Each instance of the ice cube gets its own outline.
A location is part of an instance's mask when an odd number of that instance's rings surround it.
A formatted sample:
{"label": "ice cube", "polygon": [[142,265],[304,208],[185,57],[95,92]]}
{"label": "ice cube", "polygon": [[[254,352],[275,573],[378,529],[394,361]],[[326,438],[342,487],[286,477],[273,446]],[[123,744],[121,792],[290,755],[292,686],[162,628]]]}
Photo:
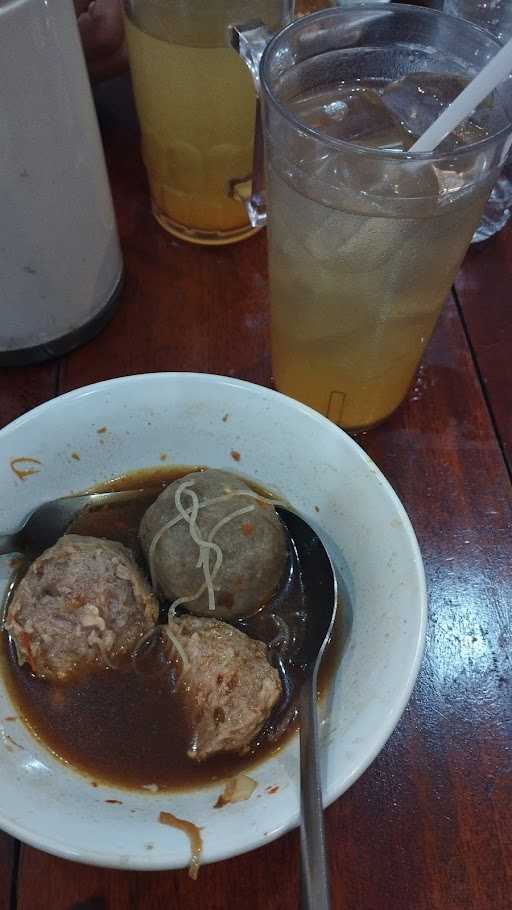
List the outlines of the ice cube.
{"label": "ice cube", "polygon": [[467,175],[454,169],[439,167],[434,166],[433,170],[437,178],[439,190],[439,203],[442,204],[446,201],[453,202],[453,194],[459,194],[462,189],[467,185],[468,181]]}
{"label": "ice cube", "polygon": [[421,72],[407,75],[400,79],[387,85],[382,91],[381,96],[384,106],[398,118],[406,131],[415,138],[419,137],[434,121],[445,107],[453,101],[463,89],[467,81],[458,76],[441,76],[435,73]]}
{"label": "ice cube", "polygon": [[373,147],[385,147],[402,148],[405,136],[395,115],[384,107],[378,91],[371,88],[357,85],[352,87],[338,86],[297,99],[291,106],[293,113],[307,125],[330,137]]}
{"label": "ice cube", "polygon": [[394,250],[397,239],[396,222],[391,219],[374,218],[367,216],[353,215],[347,212],[330,212],[324,208],[323,222],[316,224],[310,221],[307,229],[303,229],[303,243],[311,257],[325,269],[330,269],[341,275],[345,272],[351,274],[372,272],[383,267]]}
{"label": "ice cube", "polygon": [[293,101],[290,105],[293,114],[305,124],[310,127],[325,131],[332,135],[348,112],[348,105],[341,97],[337,98],[326,92],[316,93],[309,93]]}
{"label": "ice cube", "polygon": [[[385,87],[381,93],[381,100],[386,109],[399,120],[404,130],[414,139],[419,138],[439,116],[444,109],[457,97],[466,86],[469,80],[465,77],[449,74],[420,72],[409,74]],[[439,151],[449,151],[459,145],[466,145],[487,137],[488,105],[484,102],[475,113],[456,128],[453,132],[439,147]]]}

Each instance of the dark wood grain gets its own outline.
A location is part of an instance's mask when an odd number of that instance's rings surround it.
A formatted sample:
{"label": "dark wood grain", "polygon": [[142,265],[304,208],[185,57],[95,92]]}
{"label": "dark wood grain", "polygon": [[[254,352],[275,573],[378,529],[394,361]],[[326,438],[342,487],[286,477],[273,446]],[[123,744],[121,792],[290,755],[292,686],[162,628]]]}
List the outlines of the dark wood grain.
{"label": "dark wood grain", "polygon": [[[512,490],[493,420],[507,448],[506,422],[511,384],[499,393],[511,370],[499,343],[510,338],[503,290],[511,279],[512,232],[480,250],[472,251],[457,285],[463,323],[452,299],[444,310],[415,386],[404,406],[386,423],[358,440],[384,471],[403,500],[416,529],[426,565],[430,602],[430,620],[426,656],[413,697],[390,741],[364,776],[326,812],[334,910],[508,910],[512,902],[512,728],[510,603],[512,594]],[[268,302],[264,234],[231,248],[208,250],[187,246],[165,235],[149,214],[146,182],[136,146],[133,116],[121,79],[115,105],[108,105],[110,87],[99,91],[108,159],[127,268],[127,282],[121,306],[110,326],[97,339],[63,360],[60,373],[61,390],[116,375],[163,369],[215,371],[269,383]],[[72,864],[24,847],[21,854],[16,910],[176,910],[235,908],[293,910],[298,906],[298,838],[295,832],[261,850],[202,870],[196,884],[184,872],[148,874],[115,872]],[[0,416],[4,421],[54,392],[55,367],[0,374]],[[12,858],[12,841],[0,839],[0,882],[9,882]],[[0,888],[0,910],[6,905],[9,887]],[[491,285],[491,299],[483,310],[482,300]]]}
{"label": "dark wood grain", "polygon": [[[512,594],[512,498],[507,472],[493,430],[455,306],[451,301],[445,310],[412,394],[393,420],[370,433],[361,441],[398,491],[412,519],[424,557],[429,591],[430,617],[426,656],[414,695],[391,743],[363,781],[359,805],[369,802],[371,814],[382,812],[382,841],[387,851],[389,830],[396,851],[392,862],[380,861],[373,895],[365,894],[360,906],[432,908],[506,908],[510,906],[512,845],[512,780],[511,775],[512,715],[510,650],[511,638],[509,606]],[[367,848],[367,862],[374,863],[377,843]],[[379,898],[376,881],[388,892],[387,899]],[[348,801],[340,800],[339,811],[343,817]],[[345,822],[357,828],[357,813]],[[392,762],[380,771],[381,760]]]}
{"label": "dark wood grain", "polygon": [[17,855],[17,846],[15,841],[7,835],[0,832],[0,910],[11,910],[11,898],[13,891],[14,879]]}
{"label": "dark wood grain", "polygon": [[[510,642],[511,487],[457,308],[451,300],[442,316],[415,387],[404,406],[390,421],[359,440],[388,476],[402,498],[416,528],[427,567],[431,614],[427,653],[415,693],[397,730],[377,760],[355,786],[326,813],[334,910],[506,910],[510,906],[512,855],[511,777]],[[264,382],[269,382],[267,293],[263,234],[235,247],[214,251],[185,246],[165,235],[149,216],[145,182],[131,125],[121,117],[107,129],[107,148],[128,274],[123,304],[109,328],[95,341],[68,357],[62,367],[62,389],[118,374],[157,369],[215,370]],[[298,840],[295,832],[262,850],[203,870],[196,884],[184,872],[147,874],[113,872],[74,865],[23,847],[18,886],[18,910],[109,910],[204,907],[210,910],[238,907],[290,910],[298,905]]]}
{"label": "dark wood grain", "polygon": [[31,367],[17,368],[6,368],[0,369],[0,428],[33,407],[51,398],[55,394],[58,368],[55,362]]}
{"label": "dark wood grain", "polygon": [[[416,385],[406,404],[388,423],[359,439],[400,493],[417,530],[428,573],[431,617],[426,657],[412,701],[389,743],[362,779],[327,812],[334,910],[385,910],[506,910],[510,906],[512,845],[510,649],[508,606],[512,592],[509,571],[512,555],[510,528],[511,489],[455,306],[451,301],[444,313]],[[187,910],[197,906],[215,910],[226,907],[293,909],[298,905],[297,837],[294,833],[258,852],[202,870],[198,883],[192,883],[185,873],[131,874],[78,867],[24,848],[19,883],[19,910],[69,910],[73,907],[152,910],[160,905]],[[235,342],[229,362],[243,370],[244,351]]]}
{"label": "dark wood grain", "polygon": [[456,282],[456,291],[484,388],[509,467],[512,472],[512,344],[512,226],[510,223],[503,231],[489,241],[472,246]]}
{"label": "dark wood grain", "polygon": [[[30,409],[53,397],[56,389],[57,365],[53,363],[29,368],[10,368],[0,369],[0,428]],[[0,910],[15,910],[11,905],[11,897],[13,893],[13,879],[16,869],[16,845],[14,840],[7,835],[0,832]]]}
{"label": "dark wood grain", "polygon": [[280,910],[298,906],[298,839],[295,833],[275,843],[270,849],[256,851],[234,860],[202,868],[198,882],[193,882],[185,872],[133,873],[111,871],[70,864],[31,850],[24,850],[21,863],[21,889],[19,895],[18,910],[120,910],[186,910],[228,910],[242,908]]}
{"label": "dark wood grain", "polygon": [[237,245],[214,248],[194,246],[175,239],[160,228],[150,212],[145,174],[139,155],[134,114],[127,100],[128,80],[118,80],[110,89],[119,105],[107,105],[100,90],[100,117],[108,133],[107,158],[126,265],[126,285],[122,303],[109,326],[98,338],[67,357],[62,365],[60,389],[65,390],[105,378],[144,371],[183,370],[227,374],[258,382],[269,382],[270,376],[265,235],[261,233]]}

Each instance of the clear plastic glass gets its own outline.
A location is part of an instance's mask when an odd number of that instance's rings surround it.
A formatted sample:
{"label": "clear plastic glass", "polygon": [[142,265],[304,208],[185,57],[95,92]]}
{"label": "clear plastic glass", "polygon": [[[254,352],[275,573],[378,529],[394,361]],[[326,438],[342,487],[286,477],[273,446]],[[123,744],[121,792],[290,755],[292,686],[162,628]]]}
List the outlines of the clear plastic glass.
{"label": "clear plastic glass", "polygon": [[188,0],[124,0],[127,41],[136,103],[142,132],[142,152],[148,174],[154,215],[164,228],[180,238],[203,244],[222,244],[240,240],[253,232],[241,198],[250,181],[256,101],[255,89],[250,74],[230,44],[230,27],[258,17],[275,32],[291,18],[292,0]]}
{"label": "clear plastic glass", "polygon": [[445,0],[444,9],[446,13],[467,19],[492,32],[502,43],[512,36],[512,3],[508,0]]}
{"label": "clear plastic glass", "polygon": [[[455,16],[462,17],[472,21],[491,32],[503,42],[512,37],[512,0],[446,0],[444,8],[445,12]],[[485,208],[483,217],[473,237],[473,242],[478,242],[489,238],[503,228],[511,216],[512,212],[512,159],[510,155],[495,185]]]}
{"label": "clear plastic glass", "polygon": [[[335,138],[318,127],[305,126],[300,114],[302,101],[334,85],[363,84],[387,85],[405,74],[424,72],[470,78],[495,54],[499,44],[482,30],[441,13],[410,6],[381,6],[326,10],[295,22],[273,39],[263,55],[260,72],[266,157],[271,295],[273,372],[277,389],[316,408],[344,428],[355,430],[377,424],[393,412],[406,394],[511,141],[511,90],[508,83],[493,93],[485,139],[441,153],[413,155],[392,148],[391,139],[384,136],[371,147]],[[373,132],[378,131],[375,116],[369,119]]]}

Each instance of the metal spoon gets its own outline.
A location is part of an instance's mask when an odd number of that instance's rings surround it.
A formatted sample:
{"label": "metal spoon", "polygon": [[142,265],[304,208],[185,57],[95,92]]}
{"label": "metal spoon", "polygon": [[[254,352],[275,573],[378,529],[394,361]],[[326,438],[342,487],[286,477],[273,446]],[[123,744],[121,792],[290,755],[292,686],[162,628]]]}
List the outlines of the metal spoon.
{"label": "metal spoon", "polygon": [[331,635],[337,609],[337,580],[331,560],[322,542],[314,530],[298,515],[278,505],[277,510],[290,535],[300,568],[305,609],[308,614],[308,632],[298,653],[293,654],[292,662],[306,671],[300,695],[300,748],[301,816],[300,826],[302,887],[302,910],[328,910],[330,905],[324,831],[320,772],[317,703],[317,675],[323,653]]}
{"label": "metal spoon", "polygon": [[0,555],[19,553],[31,559],[35,558],[52,545],[64,534],[71,524],[83,511],[143,498],[154,498],[158,492],[157,487],[117,492],[89,493],[64,497],[44,503],[31,512],[17,531],[0,535]]}

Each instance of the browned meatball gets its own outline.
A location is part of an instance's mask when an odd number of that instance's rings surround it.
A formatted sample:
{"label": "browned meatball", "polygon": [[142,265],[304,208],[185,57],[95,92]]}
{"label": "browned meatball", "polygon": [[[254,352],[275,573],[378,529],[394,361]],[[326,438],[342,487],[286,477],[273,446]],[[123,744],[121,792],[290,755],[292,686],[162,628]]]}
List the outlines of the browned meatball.
{"label": "browned meatball", "polygon": [[158,615],[157,604],[128,549],[119,543],[107,540],[70,534],[63,537],[33,563],[17,588],[9,609],[6,628],[15,640],[19,662],[28,662],[35,675],[62,680],[93,663],[111,667],[122,654],[130,651],[143,634],[151,628]]}
{"label": "browned meatball", "polygon": [[[256,498],[246,483],[234,474],[214,469],[187,475],[169,485],[143,515],[139,533],[141,544],[149,563],[154,585],[170,600],[180,599],[195,614],[231,618],[254,612],[271,598],[278,587],[286,565],[287,555],[286,536],[274,506]],[[210,548],[210,569],[214,574],[216,554],[222,553],[222,563],[213,578],[214,612],[205,582],[204,570],[198,562],[201,552],[187,521],[179,517],[175,495],[181,492],[182,507],[190,510],[194,494],[201,506],[197,514],[196,525],[202,539],[216,545],[216,553]],[[159,533],[172,519],[179,519],[173,526]]]}
{"label": "browned meatball", "polygon": [[218,753],[231,751],[243,752],[264,724],[282,694],[282,689],[279,674],[268,661],[266,646],[224,622],[213,619],[186,616],[169,620],[168,629],[182,667],[177,690],[183,697],[192,732],[192,743],[188,753],[191,758],[202,761]]}

